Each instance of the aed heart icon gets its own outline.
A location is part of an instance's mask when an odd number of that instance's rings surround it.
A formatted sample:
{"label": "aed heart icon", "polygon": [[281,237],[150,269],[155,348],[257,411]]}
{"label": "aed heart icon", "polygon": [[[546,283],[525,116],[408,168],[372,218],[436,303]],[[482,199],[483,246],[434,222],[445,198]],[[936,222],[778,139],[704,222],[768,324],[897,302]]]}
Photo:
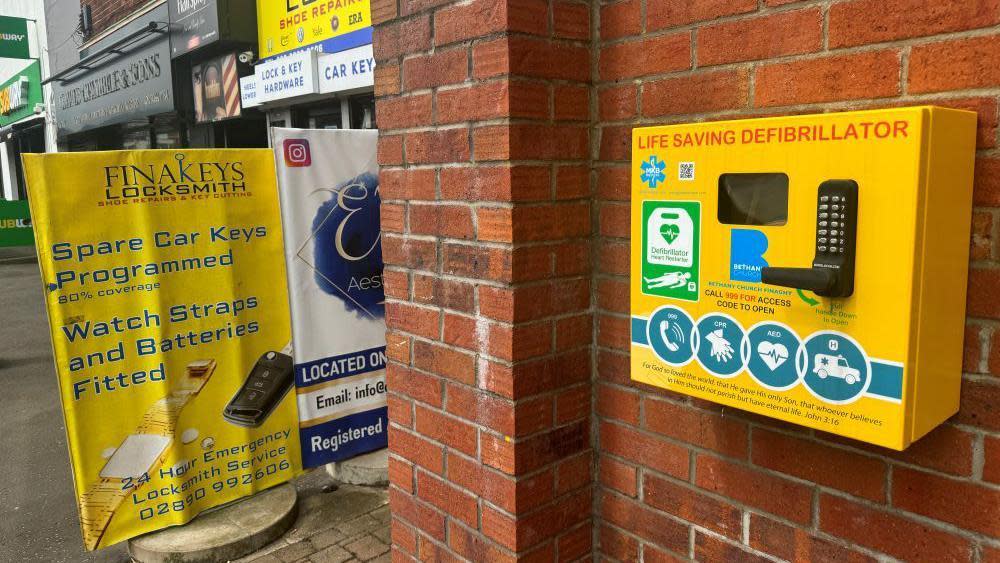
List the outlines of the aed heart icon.
{"label": "aed heart icon", "polygon": [[787,347],[779,343],[774,343],[767,341],[761,341],[757,347],[757,352],[761,359],[772,371],[776,369],[784,363],[788,359],[789,355]]}
{"label": "aed heart icon", "polygon": [[679,236],[679,229],[677,225],[667,224],[660,229],[660,233],[667,242],[668,244],[672,244]]}

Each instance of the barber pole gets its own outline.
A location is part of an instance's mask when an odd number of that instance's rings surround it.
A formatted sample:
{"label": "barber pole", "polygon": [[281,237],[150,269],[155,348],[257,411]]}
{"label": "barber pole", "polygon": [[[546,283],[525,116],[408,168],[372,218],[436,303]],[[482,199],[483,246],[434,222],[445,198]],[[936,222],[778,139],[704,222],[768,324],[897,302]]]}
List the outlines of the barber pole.
{"label": "barber pole", "polygon": [[239,81],[236,58],[234,55],[229,55],[223,59],[223,77],[226,112],[226,116],[233,117],[239,116],[241,112],[240,100]]}

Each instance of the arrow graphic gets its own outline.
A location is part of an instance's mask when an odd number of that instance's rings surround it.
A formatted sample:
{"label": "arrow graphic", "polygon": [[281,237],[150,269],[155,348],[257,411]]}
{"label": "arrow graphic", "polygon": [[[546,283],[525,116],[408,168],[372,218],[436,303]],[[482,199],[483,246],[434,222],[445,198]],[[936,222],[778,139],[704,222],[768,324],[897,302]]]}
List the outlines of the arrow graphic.
{"label": "arrow graphic", "polygon": [[815,306],[820,302],[817,300],[809,297],[805,295],[801,289],[795,289],[799,297],[810,306]]}

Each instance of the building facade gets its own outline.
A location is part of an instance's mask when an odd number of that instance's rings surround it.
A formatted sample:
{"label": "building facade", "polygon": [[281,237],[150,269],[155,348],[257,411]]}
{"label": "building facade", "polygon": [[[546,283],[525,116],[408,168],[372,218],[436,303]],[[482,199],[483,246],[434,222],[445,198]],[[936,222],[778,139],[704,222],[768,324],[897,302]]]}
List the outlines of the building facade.
{"label": "building facade", "polygon": [[[257,27],[253,0],[209,2],[162,1],[146,2],[115,2],[64,0],[50,3],[46,9],[64,19],[74,18],[78,22],[68,37],[77,45],[77,59],[65,55],[47,81],[52,85],[59,143],[62,150],[101,150],[121,148],[166,148],[196,146],[266,146],[266,130],[262,114],[242,115],[238,102],[238,72],[249,72],[237,62],[238,53],[254,51]],[[202,76],[205,70],[213,82],[205,86]],[[202,110],[205,103],[213,104],[211,114]]]}
{"label": "building facade", "polygon": [[44,152],[54,146],[54,132],[42,85],[42,78],[48,69],[45,15],[42,4],[25,0],[12,0],[5,3],[0,19],[0,175],[3,187],[2,199],[19,200],[26,197],[19,155],[30,152]]}
{"label": "building facade", "polygon": [[375,128],[370,20],[367,2],[272,2],[249,0],[168,0],[113,2],[109,0],[53,0],[46,5],[49,12],[65,19],[68,13],[80,21],[69,36],[78,44],[76,61],[64,56],[48,81],[52,86],[59,142],[62,150],[100,150],[124,148],[221,147],[267,147],[269,126]]}
{"label": "building facade", "polygon": [[341,1],[287,2],[258,2],[259,54],[260,62],[254,66],[254,75],[240,79],[243,107],[255,107],[267,113],[269,125],[281,127],[352,129],[376,129],[374,105],[374,59],[371,46],[372,32],[368,1]]}

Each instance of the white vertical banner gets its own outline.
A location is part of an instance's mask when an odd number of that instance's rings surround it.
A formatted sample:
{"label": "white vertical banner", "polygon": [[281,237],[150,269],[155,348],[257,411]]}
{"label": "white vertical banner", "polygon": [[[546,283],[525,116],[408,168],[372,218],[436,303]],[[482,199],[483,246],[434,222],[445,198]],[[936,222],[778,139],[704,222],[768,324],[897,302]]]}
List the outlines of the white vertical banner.
{"label": "white vertical banner", "polygon": [[377,130],[317,130],[274,128],[272,132],[281,203],[293,330],[293,352],[303,466],[313,467],[385,447],[387,443],[387,418],[385,372],[385,333],[377,159],[376,154]]}

